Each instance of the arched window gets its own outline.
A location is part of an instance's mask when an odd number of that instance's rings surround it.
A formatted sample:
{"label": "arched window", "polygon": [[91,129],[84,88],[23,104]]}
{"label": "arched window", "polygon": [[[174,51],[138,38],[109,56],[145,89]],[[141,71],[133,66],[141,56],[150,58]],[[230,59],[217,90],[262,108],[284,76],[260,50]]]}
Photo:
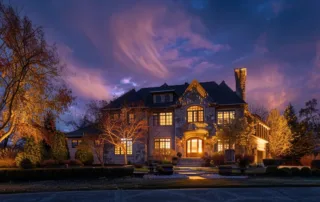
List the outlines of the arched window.
{"label": "arched window", "polygon": [[204,120],[204,111],[203,107],[197,106],[192,106],[187,109],[187,121],[188,123],[195,122],[203,122]]}

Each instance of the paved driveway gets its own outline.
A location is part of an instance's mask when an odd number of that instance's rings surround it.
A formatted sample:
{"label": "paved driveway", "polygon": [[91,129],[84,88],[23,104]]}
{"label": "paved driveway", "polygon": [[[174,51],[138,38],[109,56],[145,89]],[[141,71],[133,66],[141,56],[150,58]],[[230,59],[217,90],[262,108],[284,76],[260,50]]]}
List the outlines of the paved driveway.
{"label": "paved driveway", "polygon": [[320,187],[311,187],[309,188],[305,187],[303,188],[224,188],[202,189],[159,190],[116,190],[94,191],[83,191],[61,192],[28,193],[22,194],[8,194],[0,195],[0,201],[5,202],[72,202],[118,202],[128,201],[132,202],[166,202],[171,201],[178,202],[201,201],[205,202],[214,201],[212,202],[221,201],[225,202],[232,201],[291,201],[302,201],[311,202],[320,201]]}

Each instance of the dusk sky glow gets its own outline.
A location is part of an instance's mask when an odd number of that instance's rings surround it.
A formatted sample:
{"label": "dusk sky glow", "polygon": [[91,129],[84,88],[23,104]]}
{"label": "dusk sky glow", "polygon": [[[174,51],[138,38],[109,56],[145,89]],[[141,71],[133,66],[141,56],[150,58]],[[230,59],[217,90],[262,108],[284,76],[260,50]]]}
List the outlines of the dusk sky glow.
{"label": "dusk sky glow", "polygon": [[22,9],[22,13],[30,17],[35,24],[43,26],[48,42],[57,44],[61,60],[66,66],[67,75],[65,79],[77,97],[78,105],[71,110],[81,110],[81,103],[91,99],[110,99],[123,93],[130,89],[168,84],[181,84],[196,79],[200,81],[215,81],[219,84],[223,79],[233,89],[235,89],[233,68],[246,67],[248,71],[247,92],[247,102],[263,104],[270,109],[275,108],[283,109],[290,101],[298,108],[311,98],[320,99],[320,0],[314,0],[199,0],[44,0],[10,0],[11,4]]}

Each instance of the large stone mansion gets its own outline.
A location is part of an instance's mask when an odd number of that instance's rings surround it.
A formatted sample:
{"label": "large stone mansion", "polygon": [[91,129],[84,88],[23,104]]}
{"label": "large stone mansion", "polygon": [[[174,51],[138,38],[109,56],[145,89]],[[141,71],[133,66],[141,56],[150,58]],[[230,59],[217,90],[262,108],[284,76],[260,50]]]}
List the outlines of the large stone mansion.
{"label": "large stone mansion", "polygon": [[[247,73],[247,68],[239,68],[234,70],[236,85],[236,90],[234,91],[223,81],[219,84],[213,81],[205,82],[199,82],[195,80],[190,83],[186,83],[179,85],[167,85],[166,83],[158,87],[153,87],[143,88],[137,91],[133,89],[129,91],[110,103],[106,108],[106,112],[119,110],[124,103],[137,102],[142,102],[148,109],[150,113],[148,120],[149,128],[143,143],[132,144],[131,140],[123,140],[127,146],[128,160],[132,162],[143,162],[151,158],[155,150],[162,149],[169,149],[182,153],[182,158],[189,159],[199,159],[206,153],[221,152],[229,148],[229,144],[219,141],[211,148],[206,147],[206,142],[216,135],[214,124],[221,125],[230,123],[234,119],[244,116],[247,112],[246,93],[245,89]],[[267,154],[267,140],[269,128],[259,117],[249,114],[257,120],[256,131],[252,137],[253,147],[251,147],[250,152],[255,158],[255,163],[260,163]],[[67,134],[71,158],[74,158],[76,147],[79,143],[84,135],[93,135],[97,134],[97,130],[90,126]],[[106,163],[123,163],[124,159],[122,151],[117,148],[114,148],[108,152],[105,158]],[[237,151],[237,145],[232,145]]]}

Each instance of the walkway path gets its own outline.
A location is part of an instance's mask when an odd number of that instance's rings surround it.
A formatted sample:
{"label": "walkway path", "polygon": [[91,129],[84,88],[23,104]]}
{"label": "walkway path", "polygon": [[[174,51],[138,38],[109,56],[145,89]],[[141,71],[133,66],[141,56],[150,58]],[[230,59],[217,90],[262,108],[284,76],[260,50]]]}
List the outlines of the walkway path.
{"label": "walkway path", "polygon": [[180,202],[198,201],[205,202],[213,201],[216,202],[221,201],[226,202],[231,201],[235,202],[246,201],[295,201],[318,202],[320,198],[320,187],[307,187],[303,188],[225,188],[203,189],[190,189],[168,190],[115,190],[93,191],[56,192],[20,194],[8,194],[0,195],[0,201],[3,202],[52,202],[56,201],[63,202],[84,202],[88,201],[93,202],[123,202],[127,201],[134,202],[161,202],[165,201]]}

